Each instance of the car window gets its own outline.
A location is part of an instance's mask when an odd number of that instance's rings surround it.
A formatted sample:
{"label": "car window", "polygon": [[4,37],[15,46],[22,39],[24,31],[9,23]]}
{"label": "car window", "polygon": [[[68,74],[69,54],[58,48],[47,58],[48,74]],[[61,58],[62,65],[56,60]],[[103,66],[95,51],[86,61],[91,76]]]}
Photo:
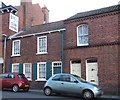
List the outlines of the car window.
{"label": "car window", "polygon": [[15,78],[14,74],[10,74],[9,73],[8,78]]}
{"label": "car window", "polygon": [[8,74],[0,74],[0,78],[8,78]]}
{"label": "car window", "polygon": [[24,74],[18,74],[18,78],[26,78]]}
{"label": "car window", "polygon": [[58,75],[54,76],[52,80],[56,81],[60,81],[61,75]]}
{"label": "car window", "polygon": [[76,84],[77,81],[74,77],[70,76],[70,82],[75,82]]}
{"label": "car window", "polygon": [[87,81],[76,75],[72,75],[75,77],[80,81],[86,83],[87,83]]}
{"label": "car window", "polygon": [[68,75],[62,75],[61,80],[61,81],[70,82],[70,76]]}
{"label": "car window", "polygon": [[61,81],[69,82],[73,82],[73,83],[78,81],[73,77],[70,75],[62,75]]}

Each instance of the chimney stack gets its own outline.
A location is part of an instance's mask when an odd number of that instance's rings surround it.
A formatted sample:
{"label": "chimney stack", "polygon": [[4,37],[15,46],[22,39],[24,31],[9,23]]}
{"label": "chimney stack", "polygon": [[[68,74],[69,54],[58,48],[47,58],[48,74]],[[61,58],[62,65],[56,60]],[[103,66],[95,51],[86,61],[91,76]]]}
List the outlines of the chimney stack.
{"label": "chimney stack", "polygon": [[33,21],[32,16],[32,0],[21,0],[21,4],[23,7],[23,18],[24,20],[23,21],[24,29],[30,28],[32,25],[32,19]]}
{"label": "chimney stack", "polygon": [[49,23],[49,11],[45,5],[44,6],[42,9],[42,11],[44,15],[44,23]]}

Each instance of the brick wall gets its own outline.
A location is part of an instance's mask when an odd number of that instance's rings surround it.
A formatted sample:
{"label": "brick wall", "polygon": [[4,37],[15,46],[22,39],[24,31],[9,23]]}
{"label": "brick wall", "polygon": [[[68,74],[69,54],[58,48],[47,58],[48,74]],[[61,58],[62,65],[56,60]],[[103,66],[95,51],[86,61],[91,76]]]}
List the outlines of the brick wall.
{"label": "brick wall", "polygon": [[10,13],[5,13],[3,14],[2,15],[2,34],[6,34],[7,36],[7,37],[14,34],[16,33],[12,31],[9,29],[9,19]]}
{"label": "brick wall", "polygon": [[[32,2],[21,2],[21,5],[20,6],[16,6],[16,7],[18,10],[18,14],[17,15],[19,18],[19,30],[25,29],[25,26],[26,28],[29,27],[42,24],[44,23],[44,14],[43,10],[40,6],[39,4],[32,4]],[[49,17],[48,18],[49,20]]]}
{"label": "brick wall", "polygon": [[60,39],[61,35],[59,32],[54,33],[46,34],[44,35],[47,36],[48,53],[48,54],[37,55],[36,52],[37,54],[37,37],[40,37],[40,35],[23,38],[20,38],[18,40],[20,39],[21,41],[21,56],[19,57],[11,57],[12,53],[12,40],[9,40],[8,45],[7,43],[7,48],[9,48],[9,50],[7,50],[7,64],[6,66],[10,65],[8,64],[17,63],[29,63],[44,62],[60,61],[61,61],[61,37]]}
{"label": "brick wall", "polygon": [[88,28],[89,26],[89,45],[94,45],[107,43],[114,42],[118,41],[118,15],[115,13],[111,13],[111,14],[107,16],[108,15],[103,15],[93,16],[89,18],[84,18],[78,19],[71,21],[65,22],[66,30],[67,28],[66,33],[68,34],[65,34],[65,48],[67,48],[76,47],[77,43],[77,39],[76,41],[77,35],[77,29],[76,29],[78,25],[83,24],[85,23],[89,25]]}

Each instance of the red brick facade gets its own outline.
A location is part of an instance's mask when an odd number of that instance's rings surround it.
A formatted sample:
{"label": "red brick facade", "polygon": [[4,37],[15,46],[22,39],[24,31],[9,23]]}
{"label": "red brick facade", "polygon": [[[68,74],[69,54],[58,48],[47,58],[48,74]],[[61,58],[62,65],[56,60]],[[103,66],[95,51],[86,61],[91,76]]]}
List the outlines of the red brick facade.
{"label": "red brick facade", "polygon": [[[70,66],[70,61],[79,60],[81,61],[81,66],[82,66],[81,70],[82,74],[82,77],[86,79],[86,60],[91,59],[97,59],[98,63],[98,71],[99,85],[105,90],[105,94],[106,92],[110,92],[117,95],[120,84],[119,75],[120,70],[119,69],[119,44],[118,40],[119,40],[118,26],[118,22],[119,16],[118,18],[118,13],[114,12],[114,13],[103,14],[89,17],[76,19],[65,21],[66,30],[65,37],[65,66]],[[78,47],[77,44],[77,26],[82,24],[84,23],[88,24],[89,28],[89,45],[84,47]],[[70,67],[65,67],[65,72],[70,72]]]}
{"label": "red brick facade", "polygon": [[[21,5],[16,7],[18,10],[18,14],[17,15],[19,18],[19,30],[21,30],[32,26],[39,25],[44,23],[48,23],[49,22],[49,11],[46,7],[41,8],[39,4],[32,4],[32,1],[33,0],[28,0],[31,1],[31,2],[25,2],[25,0],[21,0]],[[48,17],[46,18],[47,20],[46,22],[44,18],[45,15],[47,15]]]}

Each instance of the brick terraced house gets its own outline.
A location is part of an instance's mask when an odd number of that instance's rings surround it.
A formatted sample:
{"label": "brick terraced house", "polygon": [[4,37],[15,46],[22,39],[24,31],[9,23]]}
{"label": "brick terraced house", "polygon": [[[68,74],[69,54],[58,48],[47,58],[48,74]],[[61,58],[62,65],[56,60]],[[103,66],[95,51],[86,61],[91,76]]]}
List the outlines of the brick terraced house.
{"label": "brick terraced house", "polygon": [[64,38],[64,55],[65,53],[64,63],[65,67],[64,68],[65,72],[74,73],[75,73],[82,77],[88,81],[95,84],[99,84],[105,91],[106,92],[111,92],[112,94],[116,94],[120,93],[120,30],[120,8],[119,4],[114,6],[108,7],[91,11],[79,13],[71,17],[64,21],[65,26],[66,30]]}
{"label": "brick terraced house", "polygon": [[27,27],[24,28],[17,33],[8,37],[7,45],[6,68],[6,72],[17,72],[24,73],[28,79],[31,83],[31,89],[36,87],[42,89],[42,87],[48,78],[52,75],[56,73],[69,73],[76,74],[87,80],[87,81],[101,86],[105,93],[109,93],[118,95],[120,92],[120,32],[119,34],[120,26],[120,19],[119,21],[120,10],[119,5],[114,5],[116,6],[112,6],[95,10],[79,13],[65,20],[50,23],[46,23],[38,25],[31,26],[30,22],[28,22]]}
{"label": "brick terraced house", "polygon": [[0,3],[0,73],[5,72],[4,68],[6,68],[4,67],[8,65],[5,65],[6,57],[7,53],[6,55],[6,41],[8,37],[14,34],[15,34],[17,33],[9,29],[10,17],[11,14],[15,14],[13,15],[18,16],[19,23],[17,24],[19,24],[18,27],[19,25],[18,32],[19,30],[18,34],[21,30],[25,30],[30,27],[35,25],[39,25],[44,23],[48,23],[49,21],[49,9],[48,11],[47,7],[42,7],[42,8],[38,5],[40,4],[32,4],[32,0],[29,0],[30,1],[28,2],[25,1],[29,1],[27,0],[21,0],[21,5],[19,6],[14,7],[10,5],[8,6],[1,2]]}
{"label": "brick terraced house", "polygon": [[[63,43],[62,39],[61,39],[63,35],[65,30],[63,21],[57,21],[59,22],[48,23],[40,25],[34,26],[25,31],[22,32],[16,35],[10,36],[9,39],[8,48],[10,48],[7,52],[7,64],[9,67],[5,70],[8,70],[10,72],[18,72],[23,73],[29,78],[27,79],[31,81],[31,87],[35,87],[42,88],[43,85],[46,80],[53,74],[57,73],[61,73],[62,69],[62,54],[63,52],[62,47]],[[33,83],[34,81],[34,85]]]}

